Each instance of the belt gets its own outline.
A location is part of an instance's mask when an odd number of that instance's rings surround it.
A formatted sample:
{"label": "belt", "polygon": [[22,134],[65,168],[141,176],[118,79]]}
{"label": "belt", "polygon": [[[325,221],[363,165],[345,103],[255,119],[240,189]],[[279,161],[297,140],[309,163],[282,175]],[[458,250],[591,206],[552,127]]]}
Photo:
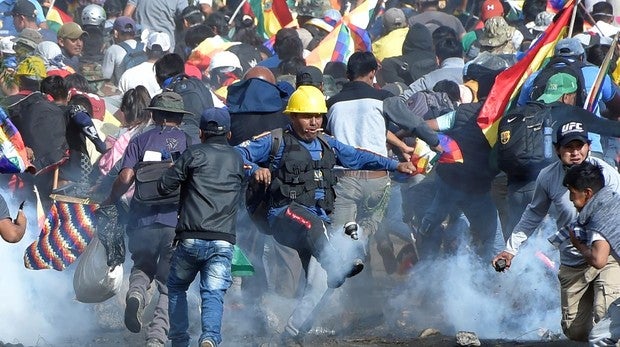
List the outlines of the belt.
{"label": "belt", "polygon": [[362,179],[373,179],[380,178],[384,177],[388,175],[388,171],[379,171],[359,170],[341,170],[337,172],[342,176],[346,177],[350,177]]}

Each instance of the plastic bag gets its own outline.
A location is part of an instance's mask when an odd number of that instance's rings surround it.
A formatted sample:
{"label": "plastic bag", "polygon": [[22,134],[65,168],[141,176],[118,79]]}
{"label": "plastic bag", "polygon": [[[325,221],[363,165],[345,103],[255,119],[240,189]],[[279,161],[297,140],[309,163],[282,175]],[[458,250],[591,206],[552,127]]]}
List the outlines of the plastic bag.
{"label": "plastic bag", "polygon": [[98,237],[94,237],[87,247],[83,254],[80,256],[73,280],[73,285],[77,300],[84,303],[100,303],[112,297],[119,292],[122,284],[123,276],[123,271],[122,264],[111,268],[107,264],[107,257],[105,248]]}
{"label": "plastic bag", "polygon": [[231,269],[232,275],[236,277],[251,276],[253,275],[255,271],[253,266],[250,261],[244,253],[238,246],[234,245],[233,252],[232,266]]}

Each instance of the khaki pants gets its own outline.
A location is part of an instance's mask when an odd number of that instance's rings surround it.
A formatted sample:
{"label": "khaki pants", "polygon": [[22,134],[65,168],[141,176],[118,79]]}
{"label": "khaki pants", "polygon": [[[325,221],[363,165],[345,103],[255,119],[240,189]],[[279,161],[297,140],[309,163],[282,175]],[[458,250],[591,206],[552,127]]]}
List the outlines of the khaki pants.
{"label": "khaki pants", "polygon": [[610,304],[620,296],[620,266],[610,255],[607,265],[600,271],[589,265],[584,265],[577,267],[572,267],[561,265],[558,275],[561,288],[562,318],[561,324],[565,335],[571,340],[586,341],[594,323],[600,321],[605,315]]}

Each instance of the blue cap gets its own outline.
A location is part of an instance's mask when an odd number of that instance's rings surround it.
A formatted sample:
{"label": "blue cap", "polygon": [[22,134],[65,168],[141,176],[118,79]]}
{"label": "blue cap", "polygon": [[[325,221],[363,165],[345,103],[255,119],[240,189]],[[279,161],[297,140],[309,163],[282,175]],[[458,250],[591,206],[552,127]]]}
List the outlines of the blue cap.
{"label": "blue cap", "polygon": [[200,129],[210,134],[221,135],[226,133],[230,131],[231,121],[230,114],[226,108],[209,108],[204,111],[201,116],[200,125]]}

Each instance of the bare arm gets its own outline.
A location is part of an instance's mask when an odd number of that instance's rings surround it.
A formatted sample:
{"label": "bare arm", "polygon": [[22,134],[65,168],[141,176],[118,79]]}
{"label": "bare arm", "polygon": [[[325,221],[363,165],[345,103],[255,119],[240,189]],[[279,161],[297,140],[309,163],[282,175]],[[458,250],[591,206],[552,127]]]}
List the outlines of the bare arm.
{"label": "bare arm", "polygon": [[119,200],[122,195],[127,192],[127,191],[133,182],[135,177],[135,171],[131,168],[125,168],[120,171],[119,175],[114,182],[112,188],[111,192],[108,198],[102,203],[103,205],[110,204],[114,203]]}
{"label": "bare arm", "polygon": [[594,242],[591,247],[589,247],[578,239],[575,236],[574,232],[571,229],[570,234],[571,242],[583,256],[586,262],[597,269],[602,269],[608,262],[608,258],[610,254],[610,247],[609,243],[605,240],[598,240]]}
{"label": "bare arm", "polygon": [[7,218],[0,220],[0,234],[2,238],[7,242],[12,243],[16,243],[20,241],[24,236],[27,224],[27,220],[22,210],[20,209],[17,214],[15,221],[11,221],[11,219]]}
{"label": "bare arm", "polygon": [[123,16],[132,17],[135,11],[136,7],[134,4],[128,3],[127,4],[124,9],[123,14]]}

